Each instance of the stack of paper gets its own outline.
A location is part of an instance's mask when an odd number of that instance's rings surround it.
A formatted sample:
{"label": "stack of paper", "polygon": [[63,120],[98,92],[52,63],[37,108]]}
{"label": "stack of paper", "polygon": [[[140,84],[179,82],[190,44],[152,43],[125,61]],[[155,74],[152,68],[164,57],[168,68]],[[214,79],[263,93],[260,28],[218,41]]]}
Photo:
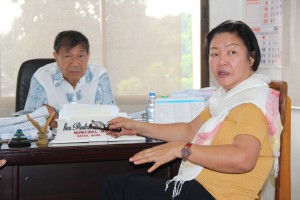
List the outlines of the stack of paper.
{"label": "stack of paper", "polygon": [[[1,118],[0,121],[0,136],[3,140],[7,140],[12,138],[15,133],[20,128],[28,139],[36,139],[37,137],[37,131],[36,129],[27,118],[26,115],[20,115],[20,116],[8,118]],[[39,126],[44,126],[46,122],[47,117],[49,117],[49,114],[47,109],[46,106],[44,106],[40,108],[29,114],[29,116],[39,123],[41,125]]]}
{"label": "stack of paper", "polygon": [[170,97],[173,98],[190,98],[199,97],[203,97],[205,101],[205,105],[206,104],[208,100],[211,96],[216,90],[216,88],[214,87],[204,87],[206,88],[196,89],[189,89],[185,90],[177,91],[172,92]]}

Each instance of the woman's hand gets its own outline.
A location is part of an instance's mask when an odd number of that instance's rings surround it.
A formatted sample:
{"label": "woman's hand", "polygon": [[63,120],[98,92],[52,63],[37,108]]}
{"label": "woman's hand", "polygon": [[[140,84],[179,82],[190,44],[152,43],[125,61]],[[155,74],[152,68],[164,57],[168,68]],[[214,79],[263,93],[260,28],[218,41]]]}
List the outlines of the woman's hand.
{"label": "woman's hand", "polygon": [[0,167],[4,166],[6,164],[6,160],[5,159],[1,159],[0,162]]}
{"label": "woman's hand", "polygon": [[152,172],[162,165],[171,161],[177,158],[181,158],[181,151],[185,144],[184,142],[171,142],[164,144],[147,149],[144,150],[136,154],[128,160],[132,162],[137,165],[151,162],[155,163],[147,170],[149,174],[150,173]]}
{"label": "woman's hand", "polygon": [[55,115],[51,121],[49,125],[51,129],[53,128],[57,128],[57,124],[56,119],[58,119],[58,114],[56,112],[55,108],[49,105],[45,104],[43,105],[46,106],[48,110],[48,111],[50,117],[54,111],[55,113]]}
{"label": "woman's hand", "polygon": [[109,126],[109,129],[114,129],[121,128],[122,130],[121,132],[107,131],[106,132],[107,134],[112,136],[116,138],[121,136],[124,135],[135,135],[139,133],[138,129],[139,125],[140,122],[130,119],[122,117],[118,117],[113,119],[108,122]]}

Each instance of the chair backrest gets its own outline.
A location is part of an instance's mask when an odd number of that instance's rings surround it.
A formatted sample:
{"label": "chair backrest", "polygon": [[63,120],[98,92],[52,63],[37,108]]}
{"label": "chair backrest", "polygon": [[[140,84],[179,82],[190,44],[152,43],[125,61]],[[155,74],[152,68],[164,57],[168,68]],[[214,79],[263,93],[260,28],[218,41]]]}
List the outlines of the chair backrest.
{"label": "chair backrest", "polygon": [[283,127],[281,138],[281,142],[279,162],[279,168],[278,177],[276,178],[275,193],[275,200],[291,200],[291,101],[287,93],[288,91],[288,87],[287,82],[283,81],[272,81],[270,84],[270,88],[280,91],[279,104],[279,108],[281,116],[281,119]]}
{"label": "chair backrest", "polygon": [[25,105],[30,85],[31,78],[34,73],[41,67],[49,63],[55,62],[55,59],[45,58],[41,59],[34,59],[26,61],[22,64],[19,70],[18,74],[16,92],[16,98],[15,111],[18,111],[23,110]]}

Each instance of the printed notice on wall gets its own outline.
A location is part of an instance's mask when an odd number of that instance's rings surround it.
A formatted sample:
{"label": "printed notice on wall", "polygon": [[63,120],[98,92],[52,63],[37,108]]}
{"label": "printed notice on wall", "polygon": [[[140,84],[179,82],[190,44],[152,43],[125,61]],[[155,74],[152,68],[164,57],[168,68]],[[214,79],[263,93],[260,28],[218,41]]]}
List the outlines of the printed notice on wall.
{"label": "printed notice on wall", "polygon": [[261,54],[261,67],[272,67],[281,68],[282,64],[282,0],[246,0],[245,17],[245,21],[252,29],[256,35],[260,46]]}

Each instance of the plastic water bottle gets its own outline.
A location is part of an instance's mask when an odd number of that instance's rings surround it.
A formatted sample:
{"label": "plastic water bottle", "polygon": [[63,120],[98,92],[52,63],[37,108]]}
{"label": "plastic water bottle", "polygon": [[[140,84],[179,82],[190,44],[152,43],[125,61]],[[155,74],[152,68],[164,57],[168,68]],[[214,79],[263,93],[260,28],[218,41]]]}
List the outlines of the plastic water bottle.
{"label": "plastic water bottle", "polygon": [[[150,92],[147,100],[146,113],[146,122],[151,123],[155,122],[154,121],[154,117],[155,101],[156,99],[155,94],[154,92]],[[146,141],[147,142],[152,142],[153,140],[152,138],[148,138],[147,136]]]}
{"label": "plastic water bottle", "polygon": [[148,97],[146,109],[146,122],[151,123],[155,122],[154,121],[154,117],[155,101],[156,99],[155,94],[154,92],[150,92]]}

